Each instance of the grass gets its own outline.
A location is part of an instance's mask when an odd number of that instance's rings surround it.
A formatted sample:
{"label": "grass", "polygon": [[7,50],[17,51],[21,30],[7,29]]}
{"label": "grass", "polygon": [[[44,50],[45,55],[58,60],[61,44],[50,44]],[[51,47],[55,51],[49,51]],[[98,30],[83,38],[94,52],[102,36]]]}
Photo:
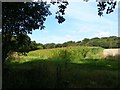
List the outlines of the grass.
{"label": "grass", "polygon": [[41,50],[31,51],[33,52],[28,53],[28,56],[23,56],[19,57],[19,61],[18,59],[14,60],[8,60],[3,68],[3,88],[60,88],[58,87],[67,88],[115,88],[119,86],[118,83],[118,65],[120,65],[120,63],[118,59],[114,58],[110,59],[111,58],[105,59],[102,56],[102,51],[103,49],[98,47],[94,48],[93,46],[92,48],[86,47],[67,47],[69,48],[65,48]]}

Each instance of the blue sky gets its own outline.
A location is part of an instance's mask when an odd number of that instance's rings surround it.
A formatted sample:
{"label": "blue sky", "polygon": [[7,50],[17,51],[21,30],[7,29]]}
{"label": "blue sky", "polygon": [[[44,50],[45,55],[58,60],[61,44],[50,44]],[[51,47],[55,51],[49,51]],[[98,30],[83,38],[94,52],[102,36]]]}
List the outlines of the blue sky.
{"label": "blue sky", "polygon": [[98,16],[97,13],[97,5],[95,1],[95,0],[90,1],[88,2],[84,2],[81,0],[69,0],[69,4],[65,12],[65,16],[66,21],[61,24],[58,24],[56,19],[55,18],[55,13],[57,9],[57,7],[56,6],[52,6],[50,9],[52,13],[52,15],[47,17],[47,21],[46,19],[45,24],[46,28],[44,30],[40,30],[38,29],[34,31],[33,32],[30,36],[31,40],[35,40],[38,43],[44,43],[42,44],[49,43],[62,43],[68,41],[80,41],[84,39],[85,38],[103,37],[108,36],[118,36],[118,5],[116,8],[114,12],[110,14],[104,14],[104,16],[102,17]]}

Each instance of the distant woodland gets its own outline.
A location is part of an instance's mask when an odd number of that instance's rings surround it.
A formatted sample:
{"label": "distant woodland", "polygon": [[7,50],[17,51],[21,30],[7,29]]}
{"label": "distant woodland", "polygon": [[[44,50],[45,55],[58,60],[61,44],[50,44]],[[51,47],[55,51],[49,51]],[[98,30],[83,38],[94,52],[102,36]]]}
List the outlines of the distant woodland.
{"label": "distant woodland", "polygon": [[85,38],[81,41],[76,41],[78,42],[72,41],[68,41],[61,44],[59,42],[58,44],[52,43],[48,43],[44,44],[40,43],[36,43],[36,41],[32,41],[30,47],[29,46],[30,50],[45,49],[59,48],[63,47],[76,46],[88,46],[93,47],[93,46],[97,47],[108,48],[120,48],[120,44],[119,40],[120,42],[120,37],[115,36],[111,36],[109,37],[103,37],[99,38],[97,37],[89,39],[90,38]]}

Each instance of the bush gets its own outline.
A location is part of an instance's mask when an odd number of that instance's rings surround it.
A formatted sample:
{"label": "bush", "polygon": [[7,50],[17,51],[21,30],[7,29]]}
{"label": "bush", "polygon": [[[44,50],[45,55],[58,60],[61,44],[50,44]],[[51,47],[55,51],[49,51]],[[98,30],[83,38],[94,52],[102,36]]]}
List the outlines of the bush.
{"label": "bush", "polygon": [[8,54],[7,60],[19,60],[20,58],[17,52],[13,52],[11,50]]}

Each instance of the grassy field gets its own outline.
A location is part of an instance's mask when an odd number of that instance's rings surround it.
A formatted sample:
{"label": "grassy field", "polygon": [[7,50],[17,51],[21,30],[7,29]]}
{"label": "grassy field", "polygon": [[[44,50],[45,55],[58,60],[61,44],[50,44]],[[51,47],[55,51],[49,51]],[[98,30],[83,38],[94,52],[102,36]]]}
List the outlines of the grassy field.
{"label": "grassy field", "polygon": [[119,59],[115,58],[104,58],[102,52],[103,52],[103,48],[97,47],[68,47],[66,48],[49,49],[43,50],[38,50],[29,52],[27,56],[21,56],[7,60],[6,64],[3,68],[3,88],[61,88],[109,88],[114,88],[118,87],[118,65],[120,65]]}

